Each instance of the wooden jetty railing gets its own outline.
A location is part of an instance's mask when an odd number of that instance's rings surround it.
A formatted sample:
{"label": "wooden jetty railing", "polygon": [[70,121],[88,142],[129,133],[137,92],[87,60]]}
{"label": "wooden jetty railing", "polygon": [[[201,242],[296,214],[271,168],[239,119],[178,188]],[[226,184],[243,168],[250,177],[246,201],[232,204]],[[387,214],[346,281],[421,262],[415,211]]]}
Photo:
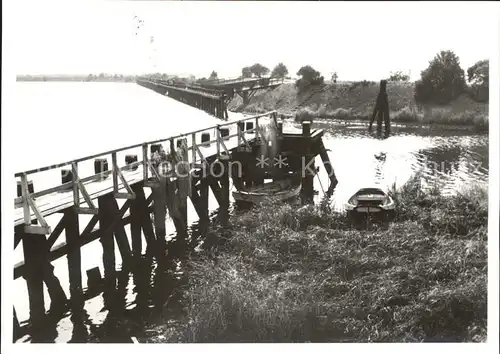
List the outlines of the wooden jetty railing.
{"label": "wooden jetty railing", "polygon": [[[141,176],[134,176],[134,183],[141,180],[146,181],[146,186],[152,181],[159,180],[155,170],[151,177],[148,162],[148,152],[151,146],[168,142],[170,150],[175,150],[174,141],[188,138],[187,150],[190,157],[190,168],[201,168],[200,163],[206,162],[205,156],[211,156],[217,154],[226,154],[233,148],[258,137],[259,119],[265,117],[276,117],[276,110],[242,119],[225,123],[170,137],[133,145],[53,165],[16,173],[15,177],[20,179],[22,195],[14,200],[17,211],[22,205],[22,218],[19,212],[15,214],[14,226],[24,224],[25,232],[40,234],[50,234],[51,230],[44,217],[60,210],[57,206],[48,210],[40,210],[35,200],[50,195],[71,190],[72,198],[70,202],[65,201],[62,207],[75,206],[80,214],[97,214],[97,209],[93,204],[92,199],[85,186],[88,183],[112,175],[112,188],[114,196],[118,198],[133,199],[134,195],[126,178],[130,174],[124,175],[124,171],[133,169],[139,166],[143,166],[143,172]],[[70,165],[72,172],[72,181],[30,194],[28,187],[28,177],[34,174],[60,168]],[[78,171],[79,164],[101,157],[110,154],[112,158],[112,169],[108,171],[103,171],[84,178],[80,177]],[[127,151],[136,148],[142,148],[142,160],[134,162],[125,166],[119,167],[117,160],[117,153]],[[197,143],[196,137],[201,134],[215,132],[215,139]],[[255,127],[248,129],[241,129],[241,122],[255,121]],[[221,129],[232,127],[236,128],[236,132],[222,137]],[[31,225],[32,220],[38,220],[41,225]],[[85,208],[80,207],[81,202],[87,203],[89,207]],[[167,177],[174,177],[174,173],[171,169]],[[254,138],[250,138],[245,135],[254,133]],[[207,145],[211,145],[207,152],[203,153]],[[119,192],[119,189],[125,189],[126,193]],[[228,143],[231,138],[237,139]]]}

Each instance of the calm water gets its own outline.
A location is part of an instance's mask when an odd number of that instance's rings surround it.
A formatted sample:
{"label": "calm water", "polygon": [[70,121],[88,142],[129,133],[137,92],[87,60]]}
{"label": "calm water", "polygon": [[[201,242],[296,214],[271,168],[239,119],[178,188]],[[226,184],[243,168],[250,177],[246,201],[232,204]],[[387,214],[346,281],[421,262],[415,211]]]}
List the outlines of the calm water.
{"label": "calm water", "polygon": [[[24,138],[36,142],[37,154],[24,154],[25,158],[14,160],[16,171],[31,169],[149,140],[154,140],[214,125],[220,121],[200,111],[133,84],[99,83],[17,83],[16,121],[30,122]],[[451,193],[473,182],[488,182],[488,135],[470,135],[459,131],[434,131],[423,128],[394,127],[392,137],[381,140],[368,133],[365,125],[318,124],[313,127],[326,129],[324,140],[339,182],[334,195],[336,209],[342,209],[342,205],[357,189],[375,184],[388,189],[392,184],[403,185],[417,170],[423,170],[426,183],[439,183],[446,193]],[[164,303],[175,303],[175,287],[182,270],[182,258],[173,253],[171,263],[160,266],[146,261],[141,273],[133,275],[124,272],[120,283],[121,295],[126,311],[120,320],[110,319],[103,305],[102,294],[95,297],[85,303],[86,320],[79,327],[73,323],[70,314],[54,323],[53,328],[49,328],[45,340],[55,342],[84,341],[125,341],[132,335],[145,338],[149,334],[142,331],[142,318],[164,321],[161,315]],[[25,280],[18,279],[12,292],[13,302],[20,320],[25,321],[29,314]],[[94,242],[82,247],[82,271],[98,266],[103,274],[100,242]],[[33,177],[35,189],[40,190],[60,181],[60,171],[56,170]],[[54,262],[55,273],[68,295],[67,263],[65,256]],[[314,184],[319,196],[329,187],[326,172],[319,157],[315,164],[321,168]],[[193,223],[193,236],[181,248],[193,249],[200,245],[200,240],[196,238],[196,219],[194,209],[189,203],[188,221]],[[93,165],[80,166],[83,175],[92,174]],[[210,208],[215,212],[218,204],[210,191]],[[15,262],[22,260],[22,246],[15,250]],[[90,217],[82,215],[80,223],[82,231]],[[60,216],[56,215],[47,218],[51,225],[57,223]],[[300,128],[292,123],[286,123],[285,131]],[[117,250],[117,267],[120,268],[121,259]],[[27,334],[18,342],[31,341]],[[232,120],[242,117],[237,114],[230,114]],[[159,315],[150,317],[157,309]],[[40,136],[40,130],[49,135]],[[82,279],[86,287],[86,274]],[[175,234],[169,236],[175,242]],[[119,162],[125,157],[118,155]],[[47,299],[46,309],[51,304]],[[171,231],[173,225],[168,223]]]}

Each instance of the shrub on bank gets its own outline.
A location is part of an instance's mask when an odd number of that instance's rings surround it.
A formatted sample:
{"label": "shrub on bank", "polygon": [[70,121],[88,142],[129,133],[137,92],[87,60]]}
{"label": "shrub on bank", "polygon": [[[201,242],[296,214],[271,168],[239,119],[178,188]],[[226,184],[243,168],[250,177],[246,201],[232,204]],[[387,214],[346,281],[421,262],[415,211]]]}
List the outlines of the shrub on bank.
{"label": "shrub on bank", "polygon": [[296,111],[295,116],[295,121],[300,122],[305,120],[324,119],[340,119],[344,120],[355,119],[356,117],[352,115],[352,110],[350,109],[338,108],[329,110],[325,105],[320,105],[319,109],[314,109],[310,107],[303,107]]}
{"label": "shrub on bank", "polygon": [[298,208],[288,205],[265,205],[233,219],[230,228],[220,231],[220,237],[228,239],[225,243],[206,253],[207,259],[189,262],[187,271],[186,324],[169,340],[185,342],[306,342],[479,341],[486,340],[487,208],[486,191],[480,187],[453,197],[444,197],[437,190],[424,191],[416,178],[401,190],[392,192],[398,203],[396,221],[387,229],[376,226],[369,232],[350,229],[344,214],[331,212],[327,205]]}

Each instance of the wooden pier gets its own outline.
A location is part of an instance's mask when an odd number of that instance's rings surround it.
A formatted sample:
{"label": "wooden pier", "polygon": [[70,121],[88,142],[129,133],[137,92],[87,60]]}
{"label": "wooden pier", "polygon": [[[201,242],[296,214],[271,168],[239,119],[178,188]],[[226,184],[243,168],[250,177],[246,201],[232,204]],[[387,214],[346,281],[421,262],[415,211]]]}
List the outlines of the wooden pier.
{"label": "wooden pier", "polygon": [[191,86],[176,84],[175,82],[143,77],[136,80],[136,83],[142,86],[186,104],[204,111],[211,115],[221,119],[228,120],[227,105],[230,99],[224,90],[210,89],[199,86]]}
{"label": "wooden pier", "polygon": [[218,118],[227,120],[228,116],[227,109],[228,104],[237,94],[242,97],[244,104],[248,104],[253,95],[259,90],[276,88],[282,84],[282,80],[277,78],[244,78],[220,80],[210,80],[204,83],[188,85],[171,80],[164,80],[147,77],[141,77],[136,80],[136,83],[142,86],[153,90],[158,93],[162,94],[181,102],[202,110]]}
{"label": "wooden pier", "polygon": [[[227,212],[230,202],[230,177],[236,188],[262,183],[265,178],[274,177],[254,166],[263,146],[270,146],[265,129],[274,131],[279,152],[288,159],[288,168],[297,171],[304,168],[304,160],[308,163],[303,177],[302,197],[305,202],[311,202],[313,197],[314,157],[320,154],[330,175],[332,191],[337,182],[322,141],[323,130],[311,131],[309,122],[303,123],[302,132],[283,134],[283,124],[278,119],[275,111],[172,137],[130,146],[54,165],[17,173],[19,195],[14,201],[14,228],[15,248],[22,242],[24,251],[24,260],[14,266],[14,278],[24,277],[28,288],[31,330],[36,331],[43,327],[46,319],[43,284],[47,286],[52,304],[68,304],[74,314],[82,310],[84,299],[82,284],[81,247],[90,242],[101,240],[105,287],[111,293],[116,290],[115,251],[114,244],[115,240],[124,265],[133,267],[142,254],[142,242],[146,241],[146,253],[160,259],[165,257],[166,243],[165,221],[168,215],[173,221],[179,238],[186,237],[188,228],[186,202],[190,199],[198,215],[201,232],[205,234],[209,226],[209,188],[213,192],[222,213]],[[65,167],[70,175],[50,188],[38,192],[30,180],[35,174]],[[67,299],[58,279],[54,274],[51,261],[67,255],[71,298]],[[94,162],[94,174],[84,177],[78,167],[88,161]],[[142,155],[126,155],[125,161],[118,161],[117,154],[136,149],[142,150]],[[45,219],[56,212],[63,215],[57,225],[50,225]],[[80,233],[80,214],[91,214],[91,219]],[[242,175],[231,174],[231,163],[239,162],[243,168]],[[54,245],[64,230],[65,241]],[[124,226],[130,224],[130,242]],[[14,310],[15,328],[19,326]],[[119,208],[118,199],[126,200]]]}

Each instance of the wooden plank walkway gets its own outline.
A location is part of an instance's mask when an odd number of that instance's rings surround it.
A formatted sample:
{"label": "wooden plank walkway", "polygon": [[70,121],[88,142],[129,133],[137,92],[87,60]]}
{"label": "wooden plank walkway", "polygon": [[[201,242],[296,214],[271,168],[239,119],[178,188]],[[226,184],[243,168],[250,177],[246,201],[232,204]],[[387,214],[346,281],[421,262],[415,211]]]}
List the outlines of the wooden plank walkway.
{"label": "wooden plank walkway", "polygon": [[[75,205],[87,213],[92,214],[92,205],[85,205],[103,195],[111,193],[126,195],[130,190],[130,186],[145,180],[150,181],[156,176],[151,176],[149,165],[149,149],[152,145],[166,143],[174,147],[174,141],[187,140],[188,161],[191,169],[198,167],[208,158],[229,152],[237,147],[242,146],[253,141],[258,137],[259,123],[259,118],[269,117],[276,119],[276,111],[266,113],[230,122],[200,130],[156,141],[136,145],[60,164],[20,173],[16,173],[16,177],[21,177],[22,182],[23,196],[15,199],[14,218],[14,226],[20,225],[24,223],[26,227],[37,228],[30,225],[30,221],[42,219],[42,225],[45,217]],[[77,164],[105,155],[112,155],[111,170],[88,177],[73,176],[73,181],[64,184],[60,184],[48,189],[34,193],[28,193],[26,182],[29,175],[44,171],[69,165],[73,167],[73,171],[78,171]],[[142,146],[143,154],[142,160],[122,167],[117,166],[115,153],[137,148]],[[202,143],[196,143],[198,134],[216,132],[215,139]],[[252,120],[255,124],[252,129],[240,129],[242,124]],[[224,138],[221,133],[222,129],[230,129],[223,133],[227,134]],[[46,229],[44,233],[50,233],[50,229]],[[144,170],[145,160],[148,168]]]}

